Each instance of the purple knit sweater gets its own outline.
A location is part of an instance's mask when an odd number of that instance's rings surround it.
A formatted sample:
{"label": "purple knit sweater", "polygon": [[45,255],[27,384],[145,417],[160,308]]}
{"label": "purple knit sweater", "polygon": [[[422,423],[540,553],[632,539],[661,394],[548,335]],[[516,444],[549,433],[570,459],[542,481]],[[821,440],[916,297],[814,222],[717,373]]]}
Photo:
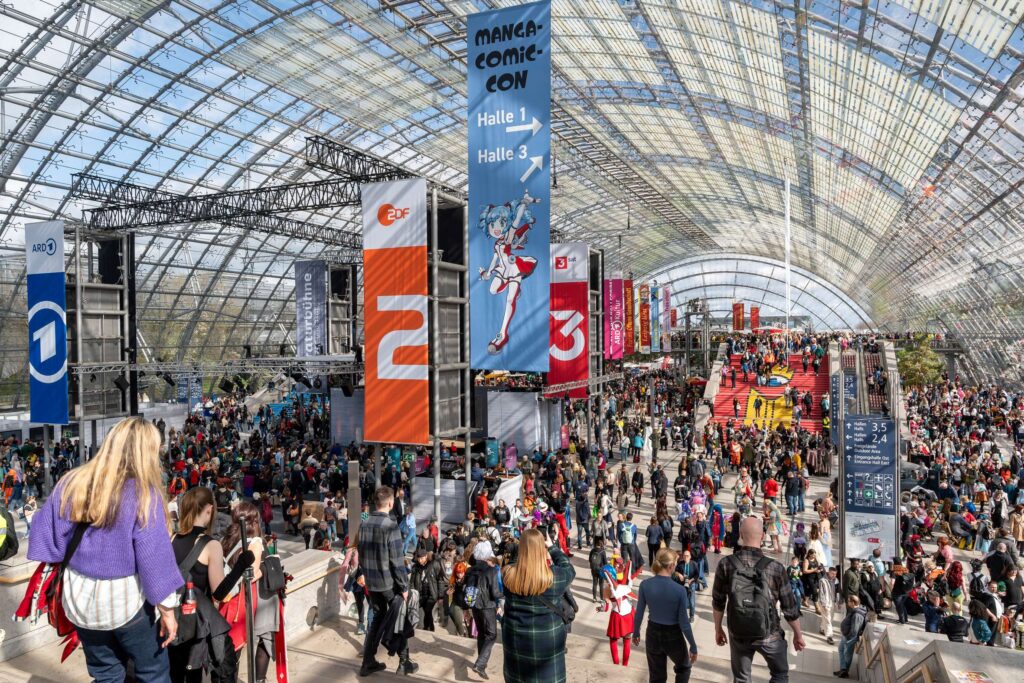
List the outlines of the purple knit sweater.
{"label": "purple knit sweater", "polygon": [[[148,525],[141,528],[137,519],[138,498],[135,479],[127,480],[123,490],[115,523],[105,528],[88,528],[69,566],[82,575],[96,579],[114,579],[138,574],[144,596],[150,604],[157,605],[184,584],[178,570],[167,529],[164,511],[159,492],[154,490],[152,498],[153,506]],[[76,524],[60,516],[60,485],[33,518],[28,553],[29,560],[47,562],[62,562]]]}

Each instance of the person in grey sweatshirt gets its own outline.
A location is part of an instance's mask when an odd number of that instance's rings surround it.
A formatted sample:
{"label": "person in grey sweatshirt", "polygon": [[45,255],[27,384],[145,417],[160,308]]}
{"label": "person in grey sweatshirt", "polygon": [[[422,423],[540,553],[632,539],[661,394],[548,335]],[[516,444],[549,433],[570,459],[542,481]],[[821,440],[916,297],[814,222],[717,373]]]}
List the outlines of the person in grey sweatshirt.
{"label": "person in grey sweatshirt", "polygon": [[840,678],[848,678],[856,645],[865,627],[867,620],[867,609],[861,605],[859,597],[851,594],[847,599],[847,612],[841,624],[841,640],[839,644],[839,655],[840,669],[833,674]]}

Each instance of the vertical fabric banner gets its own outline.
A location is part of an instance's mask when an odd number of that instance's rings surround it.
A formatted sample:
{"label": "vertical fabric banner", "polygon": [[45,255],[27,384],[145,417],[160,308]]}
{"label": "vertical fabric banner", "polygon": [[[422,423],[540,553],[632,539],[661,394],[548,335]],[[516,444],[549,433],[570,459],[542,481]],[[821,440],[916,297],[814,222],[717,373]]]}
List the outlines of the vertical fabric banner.
{"label": "vertical fabric banner", "polygon": [[639,353],[644,354],[651,354],[651,287],[647,284],[641,284],[638,289],[638,304],[639,340],[640,344]]}
{"label": "vertical fabric banner", "polygon": [[750,326],[752,331],[757,329],[760,327],[759,312],[759,306],[751,306],[749,316],[750,314]]}
{"label": "vertical fabric banner", "polygon": [[295,261],[296,333],[296,357],[305,357],[326,355],[328,346],[327,271],[326,262],[319,260]]}
{"label": "vertical fabric banner", "polygon": [[364,438],[371,442],[426,444],[430,439],[430,422],[428,317],[426,181],[417,179],[370,184],[361,186],[362,197],[364,262],[365,370]]}
{"label": "vertical fabric banner", "polygon": [[[589,251],[587,243],[561,243],[551,245],[551,268],[550,357],[550,368],[547,376],[548,384],[552,385],[589,379]],[[568,391],[569,398],[586,398],[589,392],[585,386]]]}
{"label": "vertical fabric banner", "polygon": [[605,357],[614,360],[619,360],[623,357],[625,345],[624,340],[626,330],[625,319],[624,282],[621,277],[621,273],[614,273],[612,279],[604,281],[606,285],[605,302],[605,324],[607,344]]}
{"label": "vertical fabric banner", "polygon": [[467,20],[468,122],[468,171],[470,227],[470,285],[471,366],[478,369],[541,372],[548,370],[550,206],[550,124],[551,74],[550,43],[551,13],[549,0],[469,15]]}
{"label": "vertical fabric banner", "polygon": [[650,288],[650,327],[651,353],[660,353],[662,340],[661,335],[661,327],[660,323],[661,315],[661,289],[653,284]]}
{"label": "vertical fabric banner", "polygon": [[669,353],[672,349],[671,342],[671,335],[672,331],[671,322],[671,294],[670,287],[667,286],[662,289],[662,295],[663,299],[662,304],[663,308],[662,323],[663,337],[662,350]]}
{"label": "vertical fabric banner", "polygon": [[636,341],[634,293],[633,281],[627,278],[623,283],[624,319],[624,347],[623,352],[624,356],[629,356],[636,352]]}
{"label": "vertical fabric banner", "polygon": [[672,308],[670,312],[670,323],[671,329],[675,330],[678,326],[677,308]]}
{"label": "vertical fabric banner", "polygon": [[64,223],[60,221],[25,224],[27,300],[28,352],[30,403],[30,421],[34,423],[62,425],[69,423],[69,397],[67,367],[67,339],[64,248]]}
{"label": "vertical fabric banner", "polygon": [[732,306],[733,312],[733,331],[741,331],[745,329],[744,310],[744,304],[741,302],[734,302]]}

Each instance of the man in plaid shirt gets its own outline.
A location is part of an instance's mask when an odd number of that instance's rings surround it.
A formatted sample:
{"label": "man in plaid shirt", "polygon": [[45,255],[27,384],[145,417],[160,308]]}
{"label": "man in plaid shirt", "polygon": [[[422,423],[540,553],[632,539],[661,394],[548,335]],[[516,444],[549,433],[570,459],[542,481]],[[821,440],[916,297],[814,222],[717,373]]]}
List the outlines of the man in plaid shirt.
{"label": "man in plaid shirt", "polygon": [[[723,646],[729,641],[733,678],[736,683],[750,683],[753,653],[757,652],[763,656],[769,668],[771,683],[787,683],[789,674],[786,640],[776,611],[772,616],[772,628],[768,637],[760,640],[740,640],[731,633],[728,639],[723,628],[723,619],[732,586],[732,581],[738,562],[753,568],[764,556],[760,548],[764,533],[762,521],[757,517],[747,517],[741,522],[739,546],[731,556],[723,558],[716,569],[712,595],[713,614],[717,645]],[[765,583],[770,592],[773,611],[775,602],[779,602],[783,616],[793,630],[794,649],[798,652],[803,650],[805,645],[800,625],[800,607],[791,588],[784,566],[776,560],[770,560],[763,568]]]}
{"label": "man in plaid shirt", "polygon": [[[377,661],[375,657],[383,635],[388,612],[397,596],[407,599],[409,586],[402,535],[397,524],[389,514],[395,503],[395,493],[390,487],[382,486],[374,491],[372,502],[374,510],[365,521],[361,522],[359,529],[358,558],[359,566],[363,573],[371,607],[374,611],[372,624],[366,642],[360,675],[365,676],[384,669],[386,665]],[[407,674],[415,673],[419,666],[411,661],[407,649],[400,653],[400,667]]]}

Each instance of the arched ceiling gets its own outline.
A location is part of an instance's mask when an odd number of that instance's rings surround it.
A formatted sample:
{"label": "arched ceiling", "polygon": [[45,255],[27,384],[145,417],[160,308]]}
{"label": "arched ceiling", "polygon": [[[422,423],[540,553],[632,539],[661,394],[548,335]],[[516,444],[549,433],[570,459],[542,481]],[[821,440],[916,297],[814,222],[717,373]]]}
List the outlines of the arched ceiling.
{"label": "arched ceiling", "polygon": [[[1024,181],[1020,103],[1024,70],[1024,4],[991,0],[554,0],[553,130],[557,187],[553,193],[553,220],[564,232],[608,248],[639,277],[696,255],[736,254],[783,259],[783,178],[791,180],[792,263],[847,293],[877,324],[902,327],[940,318],[948,329],[996,344],[1022,337],[1021,185]],[[512,2],[505,0],[68,0],[8,0],[0,7],[0,262],[1,359],[4,378],[24,375],[23,224],[56,216],[76,218],[95,203],[69,198],[72,173],[87,172],[187,194],[315,179],[321,173],[302,164],[303,139],[317,133],[391,159],[422,175],[456,186],[465,185],[465,14]],[[139,250],[142,328],[146,354],[157,356],[235,357],[246,342],[281,339],[292,326],[290,263],[323,253],[325,245],[253,234],[220,225],[198,224],[144,236]],[[291,214],[299,220],[358,230],[354,210]]]}

